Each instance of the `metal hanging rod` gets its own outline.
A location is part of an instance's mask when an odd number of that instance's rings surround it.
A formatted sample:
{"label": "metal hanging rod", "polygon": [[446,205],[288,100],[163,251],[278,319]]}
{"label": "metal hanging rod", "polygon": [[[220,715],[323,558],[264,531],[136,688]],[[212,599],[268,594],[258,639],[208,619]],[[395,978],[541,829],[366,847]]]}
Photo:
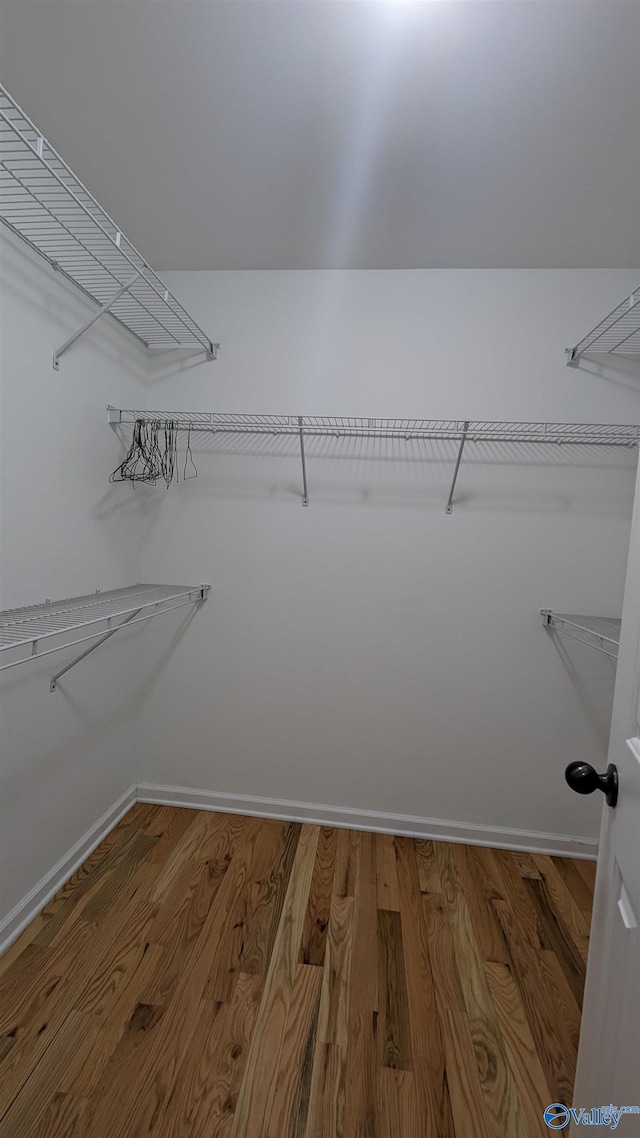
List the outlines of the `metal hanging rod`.
{"label": "metal hanging rod", "polygon": [[617,660],[620,638],[621,620],[617,618],[609,618],[576,614],[559,613],[549,609],[540,609],[544,626],[550,631],[556,632],[594,648]]}
{"label": "metal hanging rod", "polygon": [[637,446],[640,441],[640,426],[633,424],[614,424],[449,420],[426,420],[407,418],[234,414],[221,413],[123,409],[107,405],[109,421],[114,428],[120,424],[132,425],[138,420],[160,422],[170,420],[176,428],[193,432],[248,435],[290,435],[299,438],[303,481],[303,506],[309,503],[305,441],[307,437],[363,438],[413,440],[450,440],[459,444],[446,510],[447,514],[452,514],[455,489],[465,446],[474,443],[493,442],[593,446]]}
{"label": "metal hanging rod", "polygon": [[123,233],[4,88],[0,84],[0,220],[100,307],[98,312],[53,355],[56,370],[60,357],[96,320],[107,312],[149,349],[167,349],[185,346],[203,349],[208,359],[216,359],[217,347],[190,316]]}
{"label": "metal hanging rod", "polygon": [[568,364],[575,364],[582,354],[640,354],[640,286],[628,296],[574,347],[565,349]]}
{"label": "metal hanging rod", "polygon": [[[206,601],[211,585],[203,584],[196,586],[139,584],[134,586],[91,594],[9,610],[0,611],[0,652],[22,649],[29,652],[0,666],[0,672],[80,644],[95,640],[93,644],[52,677],[49,690],[55,691],[58,679],[121,629],[188,605],[194,605]],[[66,639],[40,651],[40,643],[54,637]],[[75,633],[99,624],[99,629],[79,637]]]}

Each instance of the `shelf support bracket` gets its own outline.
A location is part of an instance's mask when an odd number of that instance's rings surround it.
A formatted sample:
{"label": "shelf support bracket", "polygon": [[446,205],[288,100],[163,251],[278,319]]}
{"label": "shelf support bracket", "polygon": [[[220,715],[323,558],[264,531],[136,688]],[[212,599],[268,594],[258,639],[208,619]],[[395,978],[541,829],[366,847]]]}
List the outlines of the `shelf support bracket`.
{"label": "shelf support bracket", "polygon": [[136,273],[129,281],[120,287],[113,297],[100,308],[89,320],[54,353],[53,358],[53,369],[59,371],[59,359],[80,337],[89,330],[98,319],[110,310],[115,303],[127,292],[138,279],[141,273]]}
{"label": "shelf support bracket", "polygon": [[303,492],[302,505],[305,507],[309,505],[309,501],[306,466],[304,438],[303,417],[298,415],[301,458],[303,486]]}
{"label": "shelf support bracket", "polygon": [[50,683],[50,691],[55,693],[57,681],[65,674],[77,664],[98,648],[139,614],[142,609],[138,609],[131,613],[118,625],[108,631],[99,639],[52,677]]}
{"label": "shelf support bracket", "polygon": [[461,438],[449,494],[446,507],[446,514],[451,515],[453,508],[453,501],[456,484],[461,463],[463,451],[466,441],[470,423],[465,421]]}

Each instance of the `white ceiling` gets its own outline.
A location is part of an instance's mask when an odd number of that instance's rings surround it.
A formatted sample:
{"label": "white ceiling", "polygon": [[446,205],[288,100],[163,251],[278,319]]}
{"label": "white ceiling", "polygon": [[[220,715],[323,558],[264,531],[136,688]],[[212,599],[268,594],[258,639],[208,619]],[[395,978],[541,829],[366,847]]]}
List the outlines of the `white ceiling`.
{"label": "white ceiling", "polygon": [[631,0],[264,0],[4,0],[0,3],[1,73],[4,84],[146,256],[160,269],[495,267],[635,267],[640,260],[640,3]]}

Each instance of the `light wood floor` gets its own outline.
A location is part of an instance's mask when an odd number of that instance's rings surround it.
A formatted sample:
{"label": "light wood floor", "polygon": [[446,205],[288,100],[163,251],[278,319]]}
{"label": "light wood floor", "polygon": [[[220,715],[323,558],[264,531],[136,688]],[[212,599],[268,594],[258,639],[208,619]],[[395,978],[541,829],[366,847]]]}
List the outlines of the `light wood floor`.
{"label": "light wood floor", "polygon": [[413,1138],[531,1138],[548,1135],[541,1113],[550,1101],[571,1101],[595,866],[591,863],[196,811],[138,805],[129,813],[0,961],[0,1138]]}

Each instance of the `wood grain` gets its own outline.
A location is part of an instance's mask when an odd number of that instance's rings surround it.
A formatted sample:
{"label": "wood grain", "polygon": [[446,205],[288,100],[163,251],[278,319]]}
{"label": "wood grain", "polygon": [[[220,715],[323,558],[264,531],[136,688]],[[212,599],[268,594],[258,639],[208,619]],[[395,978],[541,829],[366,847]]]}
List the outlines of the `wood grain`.
{"label": "wood grain", "polygon": [[[476,1054],[467,1017],[463,1009],[458,1007],[443,1010],[441,1020],[448,1087],[456,1138],[462,1138],[466,1135],[471,1135],[475,1138],[491,1138],[494,1132],[482,1088],[476,1060]],[[505,1131],[503,1138],[508,1138]]]}
{"label": "wood grain", "polygon": [[335,859],[338,835],[336,828],[322,827],[319,834],[318,845],[302,939],[299,959],[301,963],[319,966],[323,966],[335,869]]}
{"label": "wood grain", "polygon": [[346,1063],[347,1047],[316,1042],[313,1064],[305,1138],[345,1138],[346,1134],[345,1112],[346,1092]]}
{"label": "wood grain", "polygon": [[421,892],[441,894],[442,888],[434,851],[434,841],[417,839],[414,842],[414,848],[417,861],[420,887]]}
{"label": "wood grain", "polygon": [[35,1133],[33,1138],[84,1138],[87,1132],[86,1127],[89,1105],[89,1099],[79,1099],[63,1093],[56,1093],[47,1108]]}
{"label": "wood grain", "polygon": [[584,859],[573,859],[572,864],[584,881],[593,898],[594,893],[597,867],[597,862]]}
{"label": "wood grain", "polygon": [[[189,964],[182,974],[153,1041],[139,1065],[136,1082],[132,1084],[127,1094],[105,1100],[105,1109],[119,1138],[137,1138],[141,1134],[149,1133],[168,1108],[185,1054],[190,1045],[191,1036],[211,967],[211,958],[227,925],[229,914],[233,909],[237,890],[246,879],[248,869],[255,855],[255,846],[259,837],[257,825],[247,827],[245,842],[240,846],[216,894],[189,959]],[[190,842],[187,856],[192,856],[194,846]]]}
{"label": "wood grain", "polygon": [[[485,961],[494,961],[505,964],[508,960],[507,950],[501,928],[491,907],[487,903],[481,863],[473,856],[474,852],[472,847],[459,845],[454,848],[454,858],[457,875],[471,919],[481,958]],[[521,854],[518,854],[514,859],[520,871]]]}
{"label": "wood grain", "polygon": [[[379,1054],[377,1035],[378,1004],[376,862],[374,834],[362,833],[347,842],[351,856],[349,862],[353,869],[354,911],[354,940],[352,949],[345,1079],[346,1089],[344,1115],[345,1134],[374,1138],[379,1132],[378,1084]],[[336,873],[336,881],[340,882],[340,875]]]}
{"label": "wood grain", "polygon": [[576,1001],[581,1008],[585,977],[585,962],[576,944],[557,909],[553,908],[544,883],[540,881],[527,879],[526,884],[532,903],[546,931],[551,950],[555,953]]}
{"label": "wood grain", "polygon": [[54,1098],[59,1081],[64,1078],[70,1065],[77,1059],[78,1052],[82,1047],[85,1039],[91,1034],[94,1024],[91,1014],[71,1010],[47,1051],[47,1063],[38,1063],[20,1089],[0,1122],[0,1138],[32,1138]]}
{"label": "wood grain", "polygon": [[526,1124],[516,1085],[508,1063],[496,1013],[490,994],[462,883],[458,876],[456,866],[456,847],[439,842],[436,852],[447,914],[450,926],[454,960],[462,991],[465,1011],[469,1025],[476,1062],[493,1134],[498,1138],[503,1135],[526,1133]]}
{"label": "wood grain", "polygon": [[378,1033],[381,1066],[408,1071],[412,1070],[412,1065],[407,988],[402,937],[402,926],[399,912],[379,910],[377,917],[378,963],[378,998],[379,1002]]}
{"label": "wood grain", "polygon": [[[239,1091],[247,1059],[251,1034],[258,1008],[263,982],[262,977],[241,973],[230,1003],[220,1006],[220,1013],[213,1023],[202,1052],[192,1052],[192,1067],[185,1072],[181,1094],[184,1104],[181,1108],[187,1121],[193,1116],[192,1128],[188,1132],[190,1138],[226,1138],[232,1125]],[[190,1081],[190,1092],[184,1088],[184,1081]]]}
{"label": "wood grain", "polygon": [[543,1111],[549,1101],[571,1101],[594,874],[592,863],[334,828],[140,804],[132,809],[0,960],[0,1138],[360,1138],[544,1138]]}
{"label": "wood grain", "polygon": [[377,874],[377,909],[399,911],[399,899],[395,841],[393,835],[379,834],[375,836]]}
{"label": "wood grain", "polygon": [[[442,1036],[424,907],[424,902],[434,894],[421,894],[418,863],[414,843],[409,839],[399,837],[396,841],[400,903],[406,968],[412,1059],[412,1068],[416,1074],[415,1087],[419,1123],[415,1131],[417,1138],[433,1133],[448,1136],[452,1131]],[[430,1031],[424,1032],[424,1023],[430,1023]]]}
{"label": "wood grain", "polygon": [[273,1102],[266,1130],[269,1138],[297,1138],[304,1135],[308,1117],[313,1061],[317,1039],[317,1028],[322,977],[322,969],[316,966],[298,965],[294,982],[276,1078]]}
{"label": "wood grain", "polygon": [[549,1133],[539,1110],[539,1102],[552,1099],[544,1074],[517,987],[508,965],[497,962],[487,961],[484,966],[494,1006],[497,1012],[506,1054],[526,1116],[530,1138],[544,1138]]}
{"label": "wood grain", "polygon": [[[536,855],[536,862],[540,871],[540,881],[536,888],[541,889],[547,898],[552,914],[556,914],[585,963],[587,959],[590,927],[590,910],[588,915],[575,899],[567,879],[568,871],[560,869],[556,864],[557,859]],[[579,874],[575,871],[576,880],[584,886]],[[569,878],[570,883],[575,887],[574,879]]]}
{"label": "wood grain", "polygon": [[241,971],[266,977],[297,847],[301,826],[296,823],[271,823],[270,835],[259,843],[258,859],[253,871],[248,904],[245,932],[240,961]]}
{"label": "wood grain", "polygon": [[506,902],[494,902],[497,916],[501,923],[509,949],[511,970],[517,985],[537,1051],[553,1101],[570,1103],[575,1069],[575,1049],[568,1037],[560,1018],[558,1004],[551,987],[545,979],[541,958],[544,951],[531,942],[526,931]]}
{"label": "wood grain", "polygon": [[275,1083],[298,964],[298,957],[319,835],[316,827],[303,825],[301,831],[259,1010],[251,1041],[247,1063],[230,1134],[232,1138],[245,1138],[250,1134],[260,1138],[265,1138],[275,1091]]}

